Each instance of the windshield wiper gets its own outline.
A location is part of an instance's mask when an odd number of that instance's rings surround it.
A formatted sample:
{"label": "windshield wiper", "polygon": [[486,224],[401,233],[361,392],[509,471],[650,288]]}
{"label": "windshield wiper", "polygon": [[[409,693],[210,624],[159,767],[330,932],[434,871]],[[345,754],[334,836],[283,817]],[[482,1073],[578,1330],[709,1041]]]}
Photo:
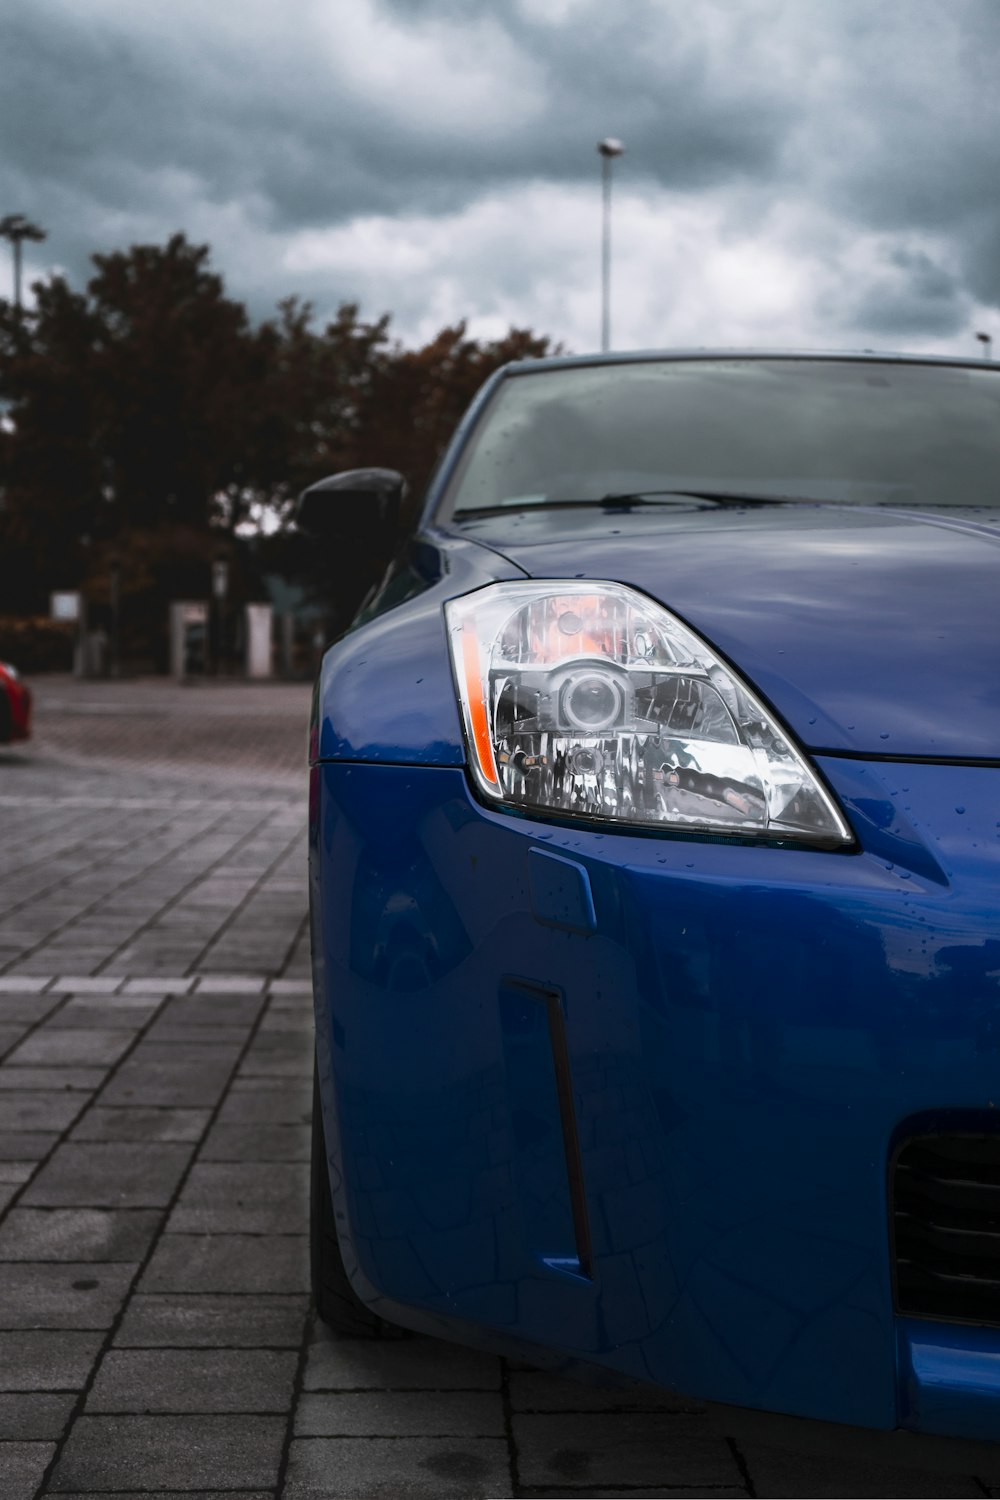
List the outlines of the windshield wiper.
{"label": "windshield wiper", "polygon": [[736,491],[708,488],[686,490],[674,489],[656,489],[606,494],[596,504],[625,508],[644,505],[653,505],[667,501],[695,499],[725,506],[764,505],[791,503],[824,504],[829,503],[809,497],[766,492]]}
{"label": "windshield wiper", "polygon": [[599,498],[584,499],[540,500],[515,500],[488,506],[475,506],[456,509],[452,514],[452,519],[464,519],[530,510],[541,510],[580,507],[600,507],[604,502]]}
{"label": "windshield wiper", "polygon": [[574,508],[591,508],[628,511],[634,508],[700,501],[723,506],[766,505],[790,503],[822,504],[829,503],[811,497],[757,492],[741,492],[710,489],[685,490],[679,489],[648,489],[606,494],[600,497],[514,501],[490,506],[458,508],[453,513],[453,519],[461,520],[484,516],[493,516],[520,511]]}

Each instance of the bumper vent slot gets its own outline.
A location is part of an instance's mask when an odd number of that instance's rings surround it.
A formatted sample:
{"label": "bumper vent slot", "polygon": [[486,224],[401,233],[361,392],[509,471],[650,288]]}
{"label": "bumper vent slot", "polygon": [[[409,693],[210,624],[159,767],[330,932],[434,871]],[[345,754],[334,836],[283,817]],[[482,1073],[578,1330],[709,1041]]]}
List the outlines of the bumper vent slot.
{"label": "bumper vent slot", "polygon": [[914,1136],[896,1154],[890,1176],[896,1304],[900,1314],[1000,1327],[1000,1134],[957,1133]]}

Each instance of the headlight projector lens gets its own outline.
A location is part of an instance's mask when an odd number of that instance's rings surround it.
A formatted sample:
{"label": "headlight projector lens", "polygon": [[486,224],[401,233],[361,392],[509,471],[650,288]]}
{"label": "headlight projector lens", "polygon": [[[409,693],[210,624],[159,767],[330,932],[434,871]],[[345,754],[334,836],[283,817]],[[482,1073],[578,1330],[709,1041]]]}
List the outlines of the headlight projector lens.
{"label": "headlight projector lens", "polygon": [[608,676],[591,671],[584,671],[570,676],[562,690],[562,709],[569,726],[591,734],[606,730],[619,722],[623,705],[623,693],[618,683]]}

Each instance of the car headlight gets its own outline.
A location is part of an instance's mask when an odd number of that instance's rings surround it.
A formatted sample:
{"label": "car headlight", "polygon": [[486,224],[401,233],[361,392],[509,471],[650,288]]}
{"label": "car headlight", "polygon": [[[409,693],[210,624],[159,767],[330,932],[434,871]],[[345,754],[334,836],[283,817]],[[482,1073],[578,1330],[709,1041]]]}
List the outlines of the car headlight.
{"label": "car headlight", "polygon": [[496,802],[528,810],[670,830],[796,840],[833,848],[853,843],[851,832],[833,799],[775,717],[709,646],[670,612],[630,588],[610,582],[530,581],[495,584],[446,604],[450,647],[472,773],[482,794]]}

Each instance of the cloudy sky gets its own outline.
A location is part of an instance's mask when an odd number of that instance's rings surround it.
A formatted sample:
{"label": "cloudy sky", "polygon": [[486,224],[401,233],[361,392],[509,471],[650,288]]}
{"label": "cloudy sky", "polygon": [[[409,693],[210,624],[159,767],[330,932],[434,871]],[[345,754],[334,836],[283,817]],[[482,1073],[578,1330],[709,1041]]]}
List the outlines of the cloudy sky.
{"label": "cloudy sky", "polygon": [[[600,136],[620,136],[628,149],[614,173],[613,343],[619,347],[745,345],[978,352],[974,331],[1000,332],[1000,0],[215,0],[0,0],[0,214],[22,211],[49,231],[46,243],[27,247],[29,273],[60,269],[81,285],[91,252],[164,239],[177,228],[210,245],[230,290],[262,317],[291,292],[310,298],[321,315],[350,298],[370,317],[389,310],[397,333],[410,344],[463,316],[479,336],[527,325],[583,352],[600,340]],[[9,294],[9,259],[0,258],[0,293]]]}

